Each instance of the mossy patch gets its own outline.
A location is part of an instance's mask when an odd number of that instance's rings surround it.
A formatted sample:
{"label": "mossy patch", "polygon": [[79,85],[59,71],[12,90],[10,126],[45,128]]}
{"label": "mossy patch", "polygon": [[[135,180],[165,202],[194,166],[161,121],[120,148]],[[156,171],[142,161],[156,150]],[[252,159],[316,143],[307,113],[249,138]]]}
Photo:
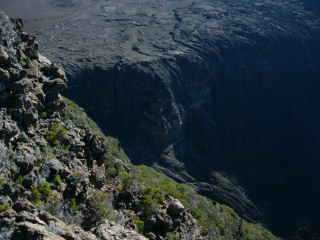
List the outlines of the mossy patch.
{"label": "mossy patch", "polygon": [[0,213],[2,213],[8,210],[9,208],[10,210],[10,205],[7,203],[2,203],[4,204],[0,204]]}
{"label": "mossy patch", "polygon": [[79,208],[76,198],[72,198],[70,201],[70,209],[72,213],[76,213],[79,209]]}
{"label": "mossy patch", "polygon": [[47,202],[50,198],[52,193],[52,190],[50,184],[46,181],[45,181],[39,185],[35,187],[35,186],[31,188],[32,198],[33,199],[31,199],[34,204],[39,206],[40,205],[43,203]]}
{"label": "mossy patch", "polygon": [[61,175],[55,175],[55,176],[53,180],[54,185],[59,188],[62,184],[62,180],[60,176]]}
{"label": "mossy patch", "polygon": [[137,217],[133,219],[133,223],[134,223],[138,232],[142,234],[144,233],[144,224],[145,224],[143,220],[142,220],[138,217]]}
{"label": "mossy patch", "polygon": [[56,146],[59,144],[63,143],[63,141],[65,138],[67,133],[67,129],[60,123],[56,123],[58,122],[54,123],[50,126],[46,135],[46,139],[51,146]]}

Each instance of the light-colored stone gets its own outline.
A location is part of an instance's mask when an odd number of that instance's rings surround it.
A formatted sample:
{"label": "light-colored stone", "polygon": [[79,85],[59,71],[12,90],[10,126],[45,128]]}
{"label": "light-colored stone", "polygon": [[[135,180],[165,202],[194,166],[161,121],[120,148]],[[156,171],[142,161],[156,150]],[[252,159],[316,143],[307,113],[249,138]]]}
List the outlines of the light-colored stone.
{"label": "light-colored stone", "polygon": [[45,65],[51,65],[52,63],[48,58],[40,54],[39,55],[38,59],[39,61],[39,62]]}
{"label": "light-colored stone", "polygon": [[111,222],[105,221],[105,222],[99,225],[94,231],[98,238],[102,240],[147,240],[147,238],[146,238],[140,234],[132,230],[128,229],[126,229],[122,226]]}
{"label": "light-colored stone", "polygon": [[0,46],[0,64],[7,64],[9,60],[9,56],[7,52],[4,47]]}

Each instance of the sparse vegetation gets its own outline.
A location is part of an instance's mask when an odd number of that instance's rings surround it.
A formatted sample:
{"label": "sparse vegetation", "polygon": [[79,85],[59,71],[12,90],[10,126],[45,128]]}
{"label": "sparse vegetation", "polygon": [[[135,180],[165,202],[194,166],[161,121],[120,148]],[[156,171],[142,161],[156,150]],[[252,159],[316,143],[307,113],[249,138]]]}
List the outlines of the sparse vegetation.
{"label": "sparse vegetation", "polygon": [[112,137],[108,136],[106,136],[95,122],[91,119],[88,116],[82,108],[72,101],[70,99],[64,98],[64,100],[67,106],[65,109],[64,114],[64,118],[67,120],[72,120],[78,127],[86,129],[90,129],[90,131],[94,134],[104,139],[107,147],[107,160],[109,161],[106,165],[111,166],[110,162],[111,162],[116,158],[126,162],[130,162],[127,156],[121,147],[119,141],[116,139]]}
{"label": "sparse vegetation", "polygon": [[2,189],[5,184],[5,180],[4,177],[0,176],[0,191]]}
{"label": "sparse vegetation", "polygon": [[46,111],[43,111],[40,113],[40,117],[44,119],[48,117],[48,113]]}
{"label": "sparse vegetation", "polygon": [[73,213],[76,213],[79,209],[77,202],[78,201],[74,198],[72,198],[70,202],[70,208]]}
{"label": "sparse vegetation", "polygon": [[142,220],[138,217],[137,217],[133,219],[133,223],[134,223],[136,227],[138,232],[140,233],[144,233],[144,221]]}
{"label": "sparse vegetation", "polygon": [[[143,189],[143,196],[141,208],[144,212],[145,216],[151,214],[153,210],[157,208],[164,199],[166,195],[170,195],[180,200],[186,208],[190,210],[192,214],[199,222],[202,227],[203,234],[218,235],[225,237],[222,239],[232,239],[233,235],[238,229],[242,220],[231,208],[208,199],[198,194],[197,194],[192,185],[179,184],[168,177],[147,166],[142,165],[134,167],[130,173],[122,172],[120,176],[124,187],[132,186],[137,181]],[[247,240],[258,239],[270,239],[274,239],[274,237],[271,233],[260,226],[255,224],[251,224],[244,221],[245,223],[241,229],[243,235],[248,236]],[[252,238],[251,236],[256,236],[256,238]],[[259,236],[264,236],[260,238]]]}
{"label": "sparse vegetation", "polygon": [[88,203],[88,207],[90,212],[89,214],[92,222],[98,222],[106,218],[108,218],[112,217],[113,210],[112,205],[112,200],[108,194],[104,192],[97,190],[90,196]]}
{"label": "sparse vegetation", "polygon": [[56,187],[60,187],[62,184],[62,180],[60,176],[61,175],[56,175],[53,180],[54,183]]}
{"label": "sparse vegetation", "polygon": [[46,181],[36,187],[32,187],[31,189],[32,195],[32,202],[36,205],[40,205],[44,202],[46,202],[50,199],[52,192],[52,190],[50,184]]}
{"label": "sparse vegetation", "polygon": [[[168,177],[147,166],[133,166],[129,163],[132,169],[128,171],[124,168],[122,163],[113,160],[116,159],[121,159],[121,161],[128,163],[128,158],[120,146],[119,141],[111,137],[106,137],[95,123],[87,116],[83,110],[72,101],[65,99],[67,106],[64,115],[65,119],[71,119],[79,127],[90,129],[93,133],[104,138],[107,147],[106,176],[112,179],[117,178],[121,180],[117,190],[121,191],[134,186],[138,186],[143,194],[139,208],[143,213],[145,217],[153,213],[165,199],[166,195],[170,195],[180,200],[185,206],[199,222],[202,227],[203,234],[208,234],[214,236],[223,236],[223,239],[232,239],[236,231],[238,231],[241,219],[231,208],[217,203],[199,195],[191,185],[179,184]],[[90,205],[93,210],[93,214],[96,222],[108,215],[112,212],[112,207],[108,208],[105,204],[107,197],[102,191],[96,191],[91,198]],[[242,230],[244,235],[261,236],[261,234],[268,234],[273,235],[263,228],[253,224],[249,224]],[[134,222],[140,232],[144,231],[144,223],[142,219],[136,218]],[[175,234],[170,234],[171,239],[175,239]],[[74,199],[73,207],[77,206]]]}
{"label": "sparse vegetation", "polygon": [[24,178],[22,177],[24,176],[19,175],[16,181],[17,184],[19,185],[23,185]]}
{"label": "sparse vegetation", "polygon": [[0,204],[0,213],[2,213],[6,211],[10,208],[10,205],[7,203],[2,203],[4,204]]}
{"label": "sparse vegetation", "polygon": [[39,185],[38,189],[40,193],[42,198],[44,199],[48,199],[52,191],[50,185],[46,180],[44,183],[43,181],[43,183]]}
{"label": "sparse vegetation", "polygon": [[32,199],[31,199],[33,203],[37,206],[41,205],[42,201],[41,200],[41,194],[37,188],[36,187],[32,187],[31,191],[32,195]]}
{"label": "sparse vegetation", "polygon": [[145,188],[143,194],[143,199],[142,199],[140,208],[142,209],[144,214],[146,217],[150,216],[158,209],[160,205],[164,200],[164,193],[160,188],[154,187],[147,187],[149,188]]}
{"label": "sparse vegetation", "polygon": [[67,131],[67,130],[62,124],[58,123],[53,123],[48,130],[48,131],[46,135],[46,139],[49,143],[49,144],[53,146],[57,146],[58,144],[62,142],[66,135]]}
{"label": "sparse vegetation", "polygon": [[171,233],[171,232],[167,234],[167,239],[170,240],[178,240],[178,238],[176,234],[175,233]]}
{"label": "sparse vegetation", "polygon": [[269,240],[273,240],[274,238],[274,236],[262,226],[258,224],[252,224],[247,222],[243,222],[243,223],[241,226],[241,230],[243,233],[243,239],[246,240],[255,240],[260,239]]}
{"label": "sparse vegetation", "polygon": [[59,212],[63,203],[62,203],[60,195],[56,191],[52,191],[52,192],[44,204],[45,209],[49,212],[54,215],[58,215]]}
{"label": "sparse vegetation", "polygon": [[71,100],[67,98],[63,98],[67,106],[64,111],[63,113],[63,117],[67,120],[72,120],[78,127],[90,129],[95,134],[99,136],[104,137],[104,136],[101,130],[93,120],[88,117],[84,110]]}

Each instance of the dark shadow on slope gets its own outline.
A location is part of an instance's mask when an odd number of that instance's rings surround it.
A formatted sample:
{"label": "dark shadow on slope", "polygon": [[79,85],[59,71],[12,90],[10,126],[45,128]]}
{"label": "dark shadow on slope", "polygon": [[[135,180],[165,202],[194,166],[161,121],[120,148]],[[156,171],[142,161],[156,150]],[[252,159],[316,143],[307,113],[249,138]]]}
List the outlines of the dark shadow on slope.
{"label": "dark shadow on slope", "polygon": [[[248,85],[238,82],[233,82],[231,90],[227,79],[223,79],[216,85],[216,89],[212,94],[219,94],[213,98],[215,102],[190,111],[189,120],[185,123],[184,138],[181,143],[174,146],[177,153],[181,152],[181,147],[188,150],[177,156],[183,161],[188,172],[198,179],[205,181],[209,180],[211,171],[224,172],[230,176],[234,176],[264,212],[267,221],[275,232],[284,235],[295,231],[296,227],[307,220],[312,225],[318,224],[320,193],[319,188],[320,184],[318,173],[319,165],[318,160],[320,156],[318,150],[320,142],[320,114],[317,113],[319,98],[318,90],[320,86],[317,75],[296,74],[279,74],[278,81],[273,77],[264,76],[265,81],[248,83]],[[154,146],[154,140],[146,128],[144,116],[145,109],[155,96],[154,89],[159,90],[160,86],[141,72],[136,72],[129,68],[122,68],[120,72],[116,67],[108,72],[97,69],[81,73],[76,81],[71,80],[69,96],[86,109],[89,114],[102,127],[106,134],[119,138],[130,158],[136,163],[145,163],[150,165],[159,161],[160,155],[159,148]],[[214,119],[214,124],[207,120]]]}

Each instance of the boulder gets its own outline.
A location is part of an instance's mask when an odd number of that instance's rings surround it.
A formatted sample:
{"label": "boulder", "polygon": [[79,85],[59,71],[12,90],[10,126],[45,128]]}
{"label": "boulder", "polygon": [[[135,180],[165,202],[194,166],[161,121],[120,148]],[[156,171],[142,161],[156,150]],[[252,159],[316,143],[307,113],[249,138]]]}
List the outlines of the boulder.
{"label": "boulder", "polygon": [[39,78],[41,75],[39,65],[40,64],[36,61],[32,61],[29,65],[27,69],[26,68],[27,77],[34,78]]}
{"label": "boulder", "polygon": [[104,157],[107,151],[107,150],[104,144],[104,140],[101,138],[89,132],[87,132],[85,137],[84,140],[86,144],[86,152],[87,158],[90,162],[90,166],[91,165],[93,160],[96,160],[98,165],[102,165],[104,162]]}
{"label": "boulder", "polygon": [[9,56],[7,52],[4,47],[0,46],[0,65],[7,65],[9,62]]}
{"label": "boulder", "polygon": [[36,159],[36,157],[31,153],[25,152],[21,152],[16,156],[16,160],[15,162],[20,169],[20,174],[22,174],[24,175],[28,173],[33,169]]}
{"label": "boulder", "polygon": [[174,198],[170,198],[167,202],[167,212],[171,217],[175,218],[179,216],[179,215],[185,211],[185,207],[184,206],[179,200]]}
{"label": "boulder", "polygon": [[3,110],[1,111],[0,112],[0,133],[1,139],[2,139],[6,142],[12,142],[15,137],[20,133],[20,131],[16,123],[8,116],[6,116],[7,112]]}
{"label": "boulder", "polygon": [[[10,78],[10,74],[8,70],[1,68],[0,69],[0,83],[3,82],[5,82],[9,80]],[[1,87],[0,90],[1,92]]]}
{"label": "boulder", "polygon": [[64,80],[60,78],[56,78],[52,80],[47,80],[43,82],[44,86],[44,91],[47,92],[54,92],[59,93],[66,89],[67,86]]}
{"label": "boulder", "polygon": [[13,203],[10,197],[6,196],[0,196],[0,205],[3,206],[5,205],[8,206],[9,209],[11,207]]}
{"label": "boulder", "polygon": [[23,115],[24,116],[23,121],[27,127],[28,126],[35,124],[39,118],[38,111],[34,108],[30,108],[24,112]]}
{"label": "boulder", "polygon": [[41,61],[45,61],[46,63],[42,68],[43,73],[48,77],[51,78],[59,78],[65,80],[66,78],[65,72],[59,67],[55,64],[47,65],[48,61],[44,60],[41,56]]}
{"label": "boulder", "polygon": [[16,201],[13,206],[13,209],[18,212],[23,211],[35,211],[36,209],[36,208],[32,203],[27,200],[23,199],[20,199]]}
{"label": "boulder", "polygon": [[34,88],[34,84],[32,79],[28,78],[24,78],[18,81],[12,82],[10,89],[16,93],[16,94],[20,94],[29,92]]}
{"label": "boulder", "polygon": [[145,237],[132,230],[126,229],[124,227],[108,221],[105,221],[97,227],[93,231],[99,239],[104,240],[131,240],[148,240]]}
{"label": "boulder", "polygon": [[56,159],[49,159],[51,160],[46,160],[42,169],[44,176],[51,177],[49,176],[53,177],[56,175],[66,176],[66,175],[70,174],[69,170],[64,165],[62,162]]}

